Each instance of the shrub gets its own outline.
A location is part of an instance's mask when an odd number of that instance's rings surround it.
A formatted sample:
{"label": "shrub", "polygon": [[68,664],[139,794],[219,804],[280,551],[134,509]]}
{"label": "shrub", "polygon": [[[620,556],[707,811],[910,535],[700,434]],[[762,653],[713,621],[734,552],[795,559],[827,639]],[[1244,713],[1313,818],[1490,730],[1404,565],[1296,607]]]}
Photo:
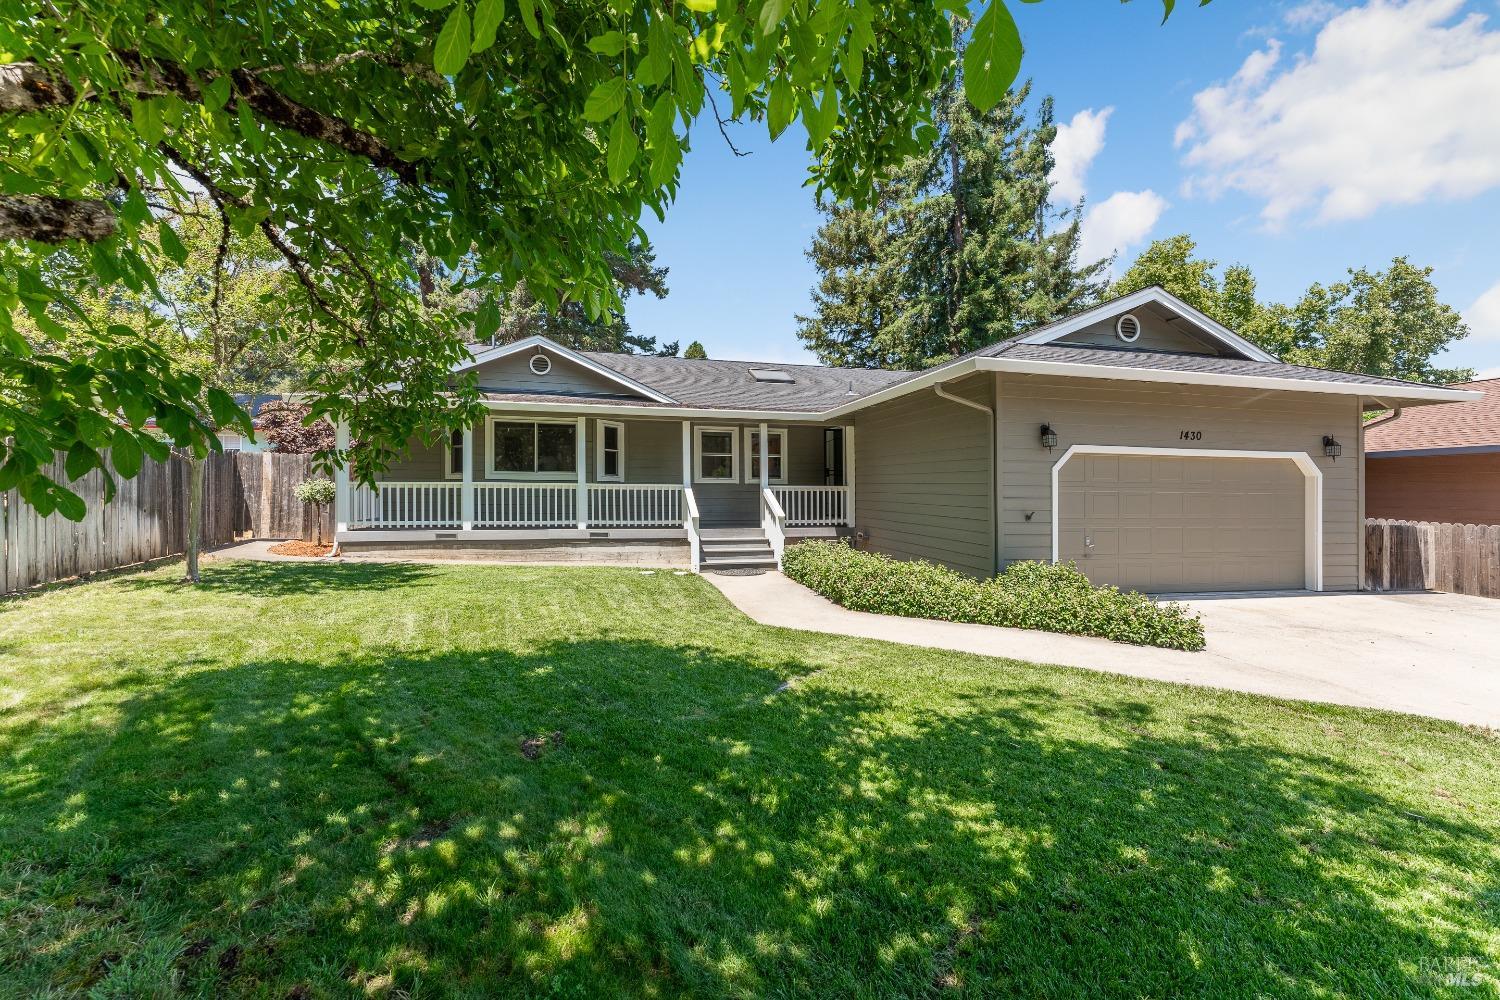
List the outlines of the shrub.
{"label": "shrub", "polygon": [[1137,592],[1093,585],[1073,563],[1016,562],[997,578],[980,581],[928,561],[899,561],[881,554],[859,551],[842,542],[812,541],[786,547],[782,569],[787,576],[842,606],[854,610],[913,617],[986,624],[1100,637],[1123,642],[1186,650],[1201,650],[1205,644],[1202,620],[1179,603],[1157,603]]}
{"label": "shrub", "polygon": [[336,488],[333,481],[325,477],[308,478],[297,484],[294,489],[295,495],[298,501],[307,504],[312,504],[321,507],[333,502],[336,494]]}

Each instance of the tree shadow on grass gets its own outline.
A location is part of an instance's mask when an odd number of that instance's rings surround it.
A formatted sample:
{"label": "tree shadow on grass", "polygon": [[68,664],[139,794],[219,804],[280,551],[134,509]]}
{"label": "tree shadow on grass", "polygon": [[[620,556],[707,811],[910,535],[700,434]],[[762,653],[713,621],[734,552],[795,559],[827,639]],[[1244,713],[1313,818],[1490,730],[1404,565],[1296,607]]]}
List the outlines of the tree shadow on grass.
{"label": "tree shadow on grass", "polygon": [[[1250,741],[1232,719],[1203,715],[1185,733],[1160,734],[1152,707],[1139,701],[1067,702],[1052,687],[972,687],[933,707],[830,684],[802,662],[758,663],[691,645],[577,640],[518,654],[493,649],[324,663],[275,660],[186,672],[127,702],[111,726],[79,726],[65,712],[33,712],[37,722],[0,728],[0,826],[7,831],[0,857],[1,990],[228,993],[341,995],[394,988],[429,995],[1170,995],[1370,995],[1436,992],[1431,963],[1484,956],[1495,901],[1493,831],[1381,797],[1346,763]],[[1453,873],[1477,868],[1474,892]],[[1061,725],[1083,713],[1097,726]]]}
{"label": "tree shadow on grass", "polygon": [[[383,591],[422,585],[433,573],[433,567],[411,563],[277,562],[232,559],[214,562],[211,572],[205,573],[200,583],[191,586],[206,593],[231,593],[249,596],[292,596],[322,593],[343,593],[365,591]],[[157,575],[138,575],[121,580],[115,585],[128,589],[147,591],[180,590],[188,586],[179,579]]]}

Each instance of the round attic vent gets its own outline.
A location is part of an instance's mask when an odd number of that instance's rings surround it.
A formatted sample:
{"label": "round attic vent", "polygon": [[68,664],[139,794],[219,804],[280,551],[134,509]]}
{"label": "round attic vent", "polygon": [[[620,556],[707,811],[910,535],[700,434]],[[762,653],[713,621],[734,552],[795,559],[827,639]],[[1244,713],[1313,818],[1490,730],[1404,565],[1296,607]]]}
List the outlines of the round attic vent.
{"label": "round attic vent", "polygon": [[1124,314],[1117,319],[1116,332],[1120,340],[1126,343],[1133,343],[1139,338],[1141,331],[1139,320],[1132,314]]}
{"label": "round attic vent", "polygon": [[553,366],[550,359],[546,354],[538,353],[531,357],[529,364],[530,369],[535,375],[542,376],[548,374]]}

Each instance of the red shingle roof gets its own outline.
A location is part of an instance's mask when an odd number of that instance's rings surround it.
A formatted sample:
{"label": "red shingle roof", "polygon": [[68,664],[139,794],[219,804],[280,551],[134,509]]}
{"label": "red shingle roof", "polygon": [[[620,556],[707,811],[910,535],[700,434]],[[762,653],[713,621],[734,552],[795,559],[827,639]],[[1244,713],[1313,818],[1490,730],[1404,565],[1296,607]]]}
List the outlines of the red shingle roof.
{"label": "red shingle roof", "polygon": [[1399,417],[1375,422],[1366,430],[1365,443],[1367,453],[1431,449],[1500,446],[1500,379],[1489,379],[1455,385],[1450,388],[1480,390],[1485,396],[1480,400],[1424,406],[1404,410]]}

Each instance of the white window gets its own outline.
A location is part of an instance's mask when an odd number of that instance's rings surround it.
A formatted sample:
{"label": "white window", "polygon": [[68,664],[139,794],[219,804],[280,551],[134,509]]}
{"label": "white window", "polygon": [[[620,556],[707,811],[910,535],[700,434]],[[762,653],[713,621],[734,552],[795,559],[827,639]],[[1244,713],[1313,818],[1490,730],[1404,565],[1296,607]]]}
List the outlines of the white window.
{"label": "white window", "polygon": [[493,479],[569,480],[576,477],[577,449],[577,424],[571,420],[523,420],[492,418],[488,424],[486,477]]}
{"label": "white window", "polygon": [[624,480],[625,460],[625,429],[622,423],[600,420],[598,426],[596,453],[596,480],[602,482],[620,482]]}
{"label": "white window", "polygon": [[[782,484],[786,482],[785,472],[786,430],[768,429],[768,482]],[[747,482],[759,484],[760,479],[760,457],[759,432],[758,428],[746,428],[747,460]]]}
{"label": "white window", "polygon": [[444,473],[446,479],[461,479],[463,474],[463,455],[464,435],[462,430],[452,430],[449,436],[448,444],[444,451]]}
{"label": "white window", "polygon": [[696,482],[738,482],[738,433],[734,427],[695,427],[694,476]]}

